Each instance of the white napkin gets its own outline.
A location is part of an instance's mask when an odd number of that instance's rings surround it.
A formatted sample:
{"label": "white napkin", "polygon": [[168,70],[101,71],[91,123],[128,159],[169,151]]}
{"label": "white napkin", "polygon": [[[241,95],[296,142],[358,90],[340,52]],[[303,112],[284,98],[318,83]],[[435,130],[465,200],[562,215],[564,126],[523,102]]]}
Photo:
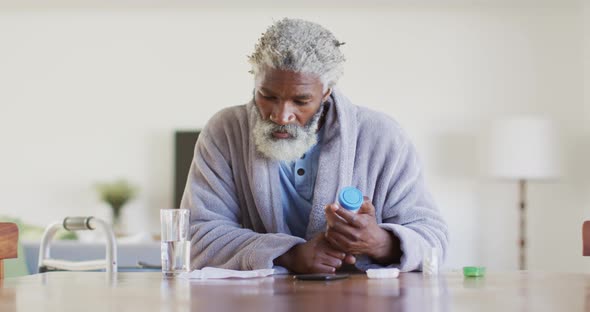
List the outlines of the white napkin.
{"label": "white napkin", "polygon": [[189,279],[214,279],[237,278],[250,278],[265,277],[274,274],[274,269],[264,269],[245,271],[233,270],[210,267],[206,267],[200,270],[195,270],[191,272],[181,273],[178,277]]}

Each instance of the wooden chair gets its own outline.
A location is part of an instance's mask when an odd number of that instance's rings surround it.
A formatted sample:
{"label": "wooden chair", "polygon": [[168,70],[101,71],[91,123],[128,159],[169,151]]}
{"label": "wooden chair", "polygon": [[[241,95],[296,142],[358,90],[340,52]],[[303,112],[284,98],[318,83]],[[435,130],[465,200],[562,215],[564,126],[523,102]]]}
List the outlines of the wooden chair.
{"label": "wooden chair", "polygon": [[583,251],[583,256],[590,256],[590,221],[585,221],[583,224],[582,231]]}
{"label": "wooden chair", "polygon": [[584,223],[582,226],[582,254],[585,256],[590,256],[590,221],[584,221]]}
{"label": "wooden chair", "polygon": [[0,279],[4,279],[4,267],[3,260],[6,259],[17,258],[18,240],[18,228],[16,224],[12,223],[0,223]]}

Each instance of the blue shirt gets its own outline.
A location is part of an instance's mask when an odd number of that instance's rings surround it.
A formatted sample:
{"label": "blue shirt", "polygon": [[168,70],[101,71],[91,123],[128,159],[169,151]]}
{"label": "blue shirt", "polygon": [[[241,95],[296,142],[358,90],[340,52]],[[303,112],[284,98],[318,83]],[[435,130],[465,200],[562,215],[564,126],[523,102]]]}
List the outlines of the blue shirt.
{"label": "blue shirt", "polygon": [[318,132],[318,143],[310,148],[302,157],[296,160],[287,162],[285,161],[280,161],[279,172],[281,187],[281,199],[284,217],[287,225],[292,234],[299,237],[304,238],[309,220],[313,197],[313,192],[318,169],[318,163],[321,146],[321,135],[323,131]]}

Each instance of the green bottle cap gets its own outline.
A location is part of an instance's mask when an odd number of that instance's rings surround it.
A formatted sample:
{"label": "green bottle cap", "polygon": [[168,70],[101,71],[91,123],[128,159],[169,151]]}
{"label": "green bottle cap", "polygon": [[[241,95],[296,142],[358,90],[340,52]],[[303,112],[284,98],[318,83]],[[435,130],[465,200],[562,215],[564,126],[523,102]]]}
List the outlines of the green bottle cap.
{"label": "green bottle cap", "polygon": [[463,273],[465,277],[480,277],[484,276],[486,272],[486,268],[484,267],[477,267],[470,266],[466,267],[463,267]]}

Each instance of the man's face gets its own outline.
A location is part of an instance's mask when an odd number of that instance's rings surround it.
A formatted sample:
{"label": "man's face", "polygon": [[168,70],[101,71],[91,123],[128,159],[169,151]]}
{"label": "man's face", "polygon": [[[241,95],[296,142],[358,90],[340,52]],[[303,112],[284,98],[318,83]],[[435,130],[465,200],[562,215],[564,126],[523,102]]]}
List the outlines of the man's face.
{"label": "man's face", "polygon": [[[269,120],[279,125],[295,124],[301,127],[306,125],[318,110],[321,104],[327,98],[327,94],[323,94],[323,85],[319,78],[314,75],[281,70],[273,69],[268,69],[258,75],[255,88],[255,101],[263,120]],[[287,137],[282,134],[278,133],[274,136],[279,139]]]}
{"label": "man's face", "polygon": [[318,77],[314,75],[274,69],[268,69],[257,76],[254,99],[260,113],[260,119],[254,127],[255,144],[260,152],[269,158],[281,160],[292,160],[298,158],[316,143],[316,134],[321,113],[321,105],[326,100],[330,93],[329,91],[323,94],[323,85]]}

